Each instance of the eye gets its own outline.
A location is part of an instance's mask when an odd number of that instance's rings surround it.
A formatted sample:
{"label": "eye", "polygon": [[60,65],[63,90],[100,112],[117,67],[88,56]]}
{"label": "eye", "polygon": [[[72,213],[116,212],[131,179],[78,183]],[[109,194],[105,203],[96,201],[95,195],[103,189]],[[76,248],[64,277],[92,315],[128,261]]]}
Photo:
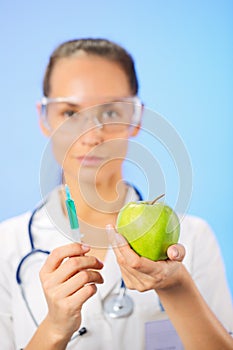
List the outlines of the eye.
{"label": "eye", "polygon": [[70,118],[73,116],[74,116],[75,113],[77,113],[77,111],[70,109],[65,111],[64,110],[63,114],[65,117]]}
{"label": "eye", "polygon": [[104,119],[115,119],[119,117],[118,113],[114,110],[104,110],[102,114]]}
{"label": "eye", "polygon": [[122,114],[120,109],[118,108],[113,104],[110,105],[106,106],[105,107],[101,112],[102,120],[102,121],[106,123],[116,122],[120,120],[122,118]]}

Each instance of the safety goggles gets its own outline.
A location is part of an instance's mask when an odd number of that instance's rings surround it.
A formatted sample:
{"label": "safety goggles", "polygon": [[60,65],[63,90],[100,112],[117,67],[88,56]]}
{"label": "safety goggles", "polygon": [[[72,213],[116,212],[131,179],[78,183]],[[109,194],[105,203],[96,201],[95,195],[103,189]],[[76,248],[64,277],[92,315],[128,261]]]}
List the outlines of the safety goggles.
{"label": "safety goggles", "polygon": [[127,128],[139,125],[141,118],[143,108],[143,104],[137,96],[118,99],[114,99],[105,103],[92,106],[84,109],[80,109],[78,99],[74,97],[59,97],[53,98],[43,97],[41,101],[41,116],[48,126],[52,128],[62,125],[63,131],[68,133],[79,132],[86,130],[91,125],[99,128],[106,132],[112,133],[116,132],[120,132]]}

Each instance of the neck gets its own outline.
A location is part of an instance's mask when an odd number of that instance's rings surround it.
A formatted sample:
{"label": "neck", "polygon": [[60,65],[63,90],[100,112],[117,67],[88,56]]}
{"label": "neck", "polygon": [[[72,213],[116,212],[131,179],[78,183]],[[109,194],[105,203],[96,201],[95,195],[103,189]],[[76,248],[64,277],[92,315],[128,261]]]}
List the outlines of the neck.
{"label": "neck", "polygon": [[76,204],[78,216],[87,218],[89,214],[90,215],[96,214],[101,215],[116,215],[124,204],[127,187],[123,180],[121,173],[114,173],[110,178],[97,182],[93,182],[81,180],[77,183],[77,179],[75,179],[66,174],[64,177],[65,180],[70,189],[71,195],[74,200]]}

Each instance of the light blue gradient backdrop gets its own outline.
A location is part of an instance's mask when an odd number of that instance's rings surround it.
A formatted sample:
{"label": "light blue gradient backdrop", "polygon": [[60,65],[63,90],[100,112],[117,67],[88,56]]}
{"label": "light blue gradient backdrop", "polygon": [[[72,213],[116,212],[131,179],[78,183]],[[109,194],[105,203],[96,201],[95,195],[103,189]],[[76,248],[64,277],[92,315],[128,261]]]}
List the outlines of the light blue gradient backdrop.
{"label": "light blue gradient backdrop", "polygon": [[34,207],[40,198],[39,189],[39,172],[41,155],[46,141],[41,135],[38,127],[35,103],[41,96],[42,77],[49,54],[54,47],[62,41],[83,36],[106,37],[123,45],[131,52],[135,59],[140,83],[140,95],[148,107],[156,110],[169,120],[183,139],[191,158],[194,175],[192,196],[189,213],[205,218],[213,228],[220,244],[226,265],[229,284],[233,293],[233,268],[232,259],[233,233],[232,229],[233,209],[232,132],[233,102],[233,1],[178,1],[166,0],[124,1],[120,0],[113,2],[105,0],[68,1],[41,0],[36,2],[27,0],[18,1],[0,0],[1,81],[0,90],[1,106],[1,174],[0,191],[1,195],[0,218],[2,220]]}

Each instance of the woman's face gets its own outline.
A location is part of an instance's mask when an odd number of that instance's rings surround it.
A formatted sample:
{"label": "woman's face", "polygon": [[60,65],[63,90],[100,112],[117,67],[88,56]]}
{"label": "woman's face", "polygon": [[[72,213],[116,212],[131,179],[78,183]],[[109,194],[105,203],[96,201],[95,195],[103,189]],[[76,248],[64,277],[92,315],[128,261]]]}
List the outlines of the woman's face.
{"label": "woman's face", "polygon": [[[126,74],[118,64],[97,56],[93,55],[80,54],[79,56],[61,59],[57,61],[53,69],[50,81],[50,93],[49,98],[66,97],[75,97],[76,103],[61,102],[51,103],[47,108],[47,116],[49,124],[49,132],[55,158],[62,167],[65,176],[80,181],[107,181],[115,174],[119,173],[122,163],[127,151],[128,138],[132,132],[128,127],[115,128],[101,127],[98,123],[96,116],[104,112],[102,107],[95,108],[98,105],[128,97],[132,95]],[[71,123],[72,114],[80,112],[77,118],[82,121],[82,127],[76,127],[76,124]]]}

